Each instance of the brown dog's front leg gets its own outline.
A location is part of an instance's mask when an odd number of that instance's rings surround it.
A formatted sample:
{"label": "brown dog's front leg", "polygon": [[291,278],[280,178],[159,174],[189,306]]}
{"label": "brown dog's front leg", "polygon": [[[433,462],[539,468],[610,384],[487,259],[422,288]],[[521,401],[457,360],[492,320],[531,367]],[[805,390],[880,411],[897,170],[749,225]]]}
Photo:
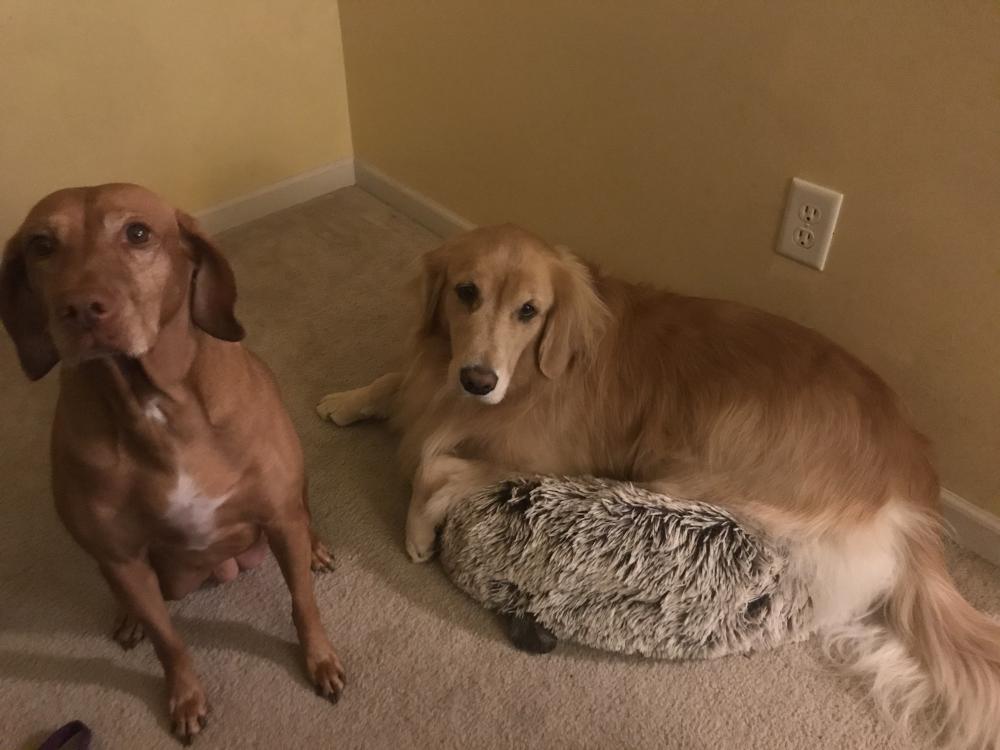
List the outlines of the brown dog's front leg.
{"label": "brown dog's front leg", "polygon": [[188,650],[173,626],[154,570],[145,560],[134,559],[127,561],[101,564],[101,571],[122,606],[141,623],[153,644],[166,676],[173,732],[188,745],[204,728],[207,722],[207,700]]}
{"label": "brown dog's front leg", "polygon": [[293,618],[304,654],[307,670],[318,694],[335,703],[339,698],[345,685],[344,671],[323,627],[314,595],[311,568],[313,553],[307,515],[300,510],[286,516],[266,528],[268,541],[281,569],[291,594]]}

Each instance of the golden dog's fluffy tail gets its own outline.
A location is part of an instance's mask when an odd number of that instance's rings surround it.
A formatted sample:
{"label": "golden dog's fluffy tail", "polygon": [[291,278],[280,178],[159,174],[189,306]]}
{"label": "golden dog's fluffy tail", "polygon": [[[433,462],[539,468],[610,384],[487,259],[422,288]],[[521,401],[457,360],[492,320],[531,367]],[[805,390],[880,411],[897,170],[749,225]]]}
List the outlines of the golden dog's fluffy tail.
{"label": "golden dog's fluffy tail", "polygon": [[827,643],[855,670],[865,673],[872,682],[873,695],[892,720],[908,732],[931,740],[936,745],[957,748],[1000,748],[1000,622],[974,609],[956,589],[946,569],[938,522],[928,513],[914,510],[898,529],[898,565],[896,578],[884,602],[885,625],[847,625],[828,634]]}

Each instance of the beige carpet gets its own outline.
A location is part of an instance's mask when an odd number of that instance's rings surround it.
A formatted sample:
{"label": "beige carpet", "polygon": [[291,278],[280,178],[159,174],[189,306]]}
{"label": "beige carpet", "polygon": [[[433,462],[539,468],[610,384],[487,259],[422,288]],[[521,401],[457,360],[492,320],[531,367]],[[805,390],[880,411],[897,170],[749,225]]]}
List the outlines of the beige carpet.
{"label": "beige carpet", "polygon": [[[395,469],[393,438],[378,424],[339,429],[316,419],[312,406],[324,392],[363,384],[389,367],[403,337],[408,315],[400,313],[400,298],[418,252],[435,244],[436,238],[357,188],[349,188],[227,233],[221,240],[236,268],[249,344],[275,368],[307,452],[316,522],[338,554],[339,570],[317,581],[319,605],[350,677],[346,697],[334,708],[313,695],[301,672],[287,594],[273,560],[222,588],[200,591],[172,609],[180,630],[192,647],[213,707],[208,731],[195,745],[206,748],[741,748],[897,748],[854,683],[823,668],[813,644],[703,663],[655,663],[566,646],[547,656],[527,656],[511,649],[493,618],[451,587],[436,564],[410,564],[401,547],[407,488]],[[100,748],[169,748],[161,671],[148,644],[124,654],[108,637],[114,607],[90,560],[72,544],[58,523],[48,495],[47,438],[56,385],[54,376],[34,385],[21,378],[8,340],[2,340],[0,356],[0,748],[37,747],[37,738],[73,717],[92,725]],[[966,553],[954,553],[953,565],[964,591],[977,606],[1000,612],[998,570]]]}

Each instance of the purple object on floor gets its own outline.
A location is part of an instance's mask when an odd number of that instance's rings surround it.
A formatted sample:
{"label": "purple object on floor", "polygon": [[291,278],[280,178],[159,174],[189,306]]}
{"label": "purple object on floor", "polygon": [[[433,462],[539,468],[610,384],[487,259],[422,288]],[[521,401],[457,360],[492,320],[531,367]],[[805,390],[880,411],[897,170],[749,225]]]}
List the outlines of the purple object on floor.
{"label": "purple object on floor", "polygon": [[38,750],[59,750],[63,749],[70,750],[89,750],[92,734],[91,730],[81,721],[72,721],[57,730],[45,740]]}

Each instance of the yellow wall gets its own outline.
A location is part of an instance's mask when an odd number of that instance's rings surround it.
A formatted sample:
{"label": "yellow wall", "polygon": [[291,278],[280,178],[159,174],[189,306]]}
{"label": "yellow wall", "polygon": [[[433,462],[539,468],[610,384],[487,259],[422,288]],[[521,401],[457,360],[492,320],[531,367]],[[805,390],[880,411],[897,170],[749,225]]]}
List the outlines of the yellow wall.
{"label": "yellow wall", "polygon": [[339,23],[336,0],[91,0],[3,0],[0,13],[0,233],[9,233],[34,201],[58,187],[122,180],[144,183],[194,212],[352,154]]}
{"label": "yellow wall", "polygon": [[[511,2],[340,0],[356,155],[477,223],[514,219],[570,245],[618,273],[693,293],[740,299],[820,328],[870,362],[903,394],[919,424],[936,442],[945,485],[984,507],[1000,513],[1000,6],[995,0],[918,0],[694,3],[687,0],[523,0]],[[846,195],[827,270],[821,274],[773,254],[787,182],[794,174],[836,188]]]}

